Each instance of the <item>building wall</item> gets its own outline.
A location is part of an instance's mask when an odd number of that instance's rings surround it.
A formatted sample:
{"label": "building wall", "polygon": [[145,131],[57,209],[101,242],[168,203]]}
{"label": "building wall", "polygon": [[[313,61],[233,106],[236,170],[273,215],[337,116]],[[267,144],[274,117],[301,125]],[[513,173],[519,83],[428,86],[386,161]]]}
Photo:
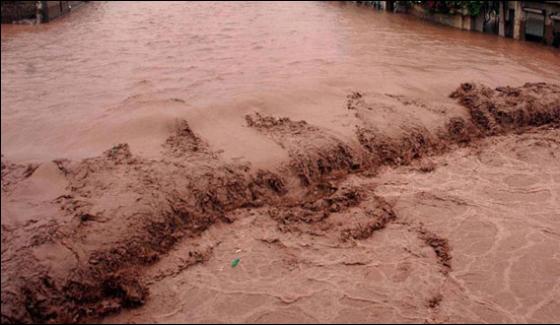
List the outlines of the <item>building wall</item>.
{"label": "building wall", "polygon": [[[560,33],[560,30],[557,23],[554,22],[557,20],[552,17],[560,17],[560,1],[549,1],[537,2],[523,1],[523,7],[526,11],[527,8],[532,9],[541,10],[544,17],[544,33],[543,37],[542,42],[549,45],[555,45],[555,35]],[[525,10],[525,19],[528,14]],[[520,31],[523,33],[523,30]]]}
{"label": "building wall", "polygon": [[63,15],[78,7],[86,1],[2,1],[1,4],[2,18],[1,23],[11,23],[26,19],[37,19],[40,15],[40,22],[47,22]]}
{"label": "building wall", "polygon": [[426,12],[423,7],[417,5],[413,5],[408,11],[408,13],[420,18],[424,19],[441,24],[454,27],[460,29],[472,30],[471,24],[470,17],[460,14],[456,14],[450,15],[451,14],[430,13]]}
{"label": "building wall", "polygon": [[[429,13],[425,11],[423,7],[419,5],[412,5],[406,13],[434,22],[465,30],[492,33],[504,37],[512,37],[518,40],[531,40],[558,47],[560,46],[560,1],[501,1],[499,8],[499,17],[497,22],[497,26],[493,23],[484,25],[484,17],[480,15],[475,17],[458,13],[452,14]],[[542,12],[544,33],[542,39],[537,39],[529,33],[534,29],[537,14],[528,12],[538,10]],[[380,7],[385,10],[389,10],[394,7],[395,1],[381,1]],[[513,19],[510,20],[510,10],[513,10]]]}
{"label": "building wall", "polygon": [[62,16],[63,12],[61,8],[61,1],[42,1],[43,3],[43,21],[46,22],[50,21],[61,16]]}
{"label": "building wall", "polygon": [[556,16],[552,16],[551,21],[552,19],[553,33],[552,45],[560,48],[560,15]]}
{"label": "building wall", "polygon": [[10,23],[21,20],[26,19],[34,19],[36,15],[36,1],[1,1],[1,23]]}

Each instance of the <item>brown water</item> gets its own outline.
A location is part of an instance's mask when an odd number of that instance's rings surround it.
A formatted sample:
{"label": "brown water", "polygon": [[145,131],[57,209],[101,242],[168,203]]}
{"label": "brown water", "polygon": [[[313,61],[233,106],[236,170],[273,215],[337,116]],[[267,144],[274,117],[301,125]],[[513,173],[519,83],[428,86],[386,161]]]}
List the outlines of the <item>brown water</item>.
{"label": "brown water", "polygon": [[76,158],[92,156],[119,142],[130,142],[133,151],[148,156],[158,155],[160,147],[176,117],[187,117],[194,129],[208,139],[213,147],[223,150],[226,157],[266,163],[276,160],[283,152],[258,153],[270,147],[266,140],[252,142],[246,146],[237,145],[253,135],[242,128],[241,116],[246,112],[259,111],[305,118],[311,122],[342,130],[344,125],[331,113],[344,104],[345,95],[354,90],[365,90],[431,99],[444,97],[462,81],[479,81],[491,85],[518,85],[531,81],[557,81],[560,74],[560,51],[543,46],[433,25],[405,15],[396,15],[339,3],[314,2],[306,3],[259,3],[103,2],[88,4],[67,17],[39,26],[2,26],[2,84],[2,153],[15,161],[43,161],[61,157]]}
{"label": "brown water", "polygon": [[[552,48],[429,24],[405,15],[396,15],[338,3],[150,3],[94,2],[53,23],[37,26],[2,26],[2,322],[86,322],[94,320],[129,323],[210,322],[304,322],[557,323],[560,318],[560,129],[560,52]],[[242,258],[237,268],[230,265],[233,258]]]}

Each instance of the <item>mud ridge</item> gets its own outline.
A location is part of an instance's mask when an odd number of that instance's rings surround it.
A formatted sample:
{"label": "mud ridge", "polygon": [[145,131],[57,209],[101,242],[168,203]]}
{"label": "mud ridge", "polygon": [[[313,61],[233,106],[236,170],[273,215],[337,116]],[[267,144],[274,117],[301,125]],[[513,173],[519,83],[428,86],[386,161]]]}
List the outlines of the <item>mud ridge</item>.
{"label": "mud ridge", "polygon": [[209,147],[204,141],[193,132],[187,122],[183,120],[177,122],[176,127],[175,125],[176,130],[174,134],[167,138],[163,146],[169,156],[179,157],[190,154],[204,153],[209,154]]}
{"label": "mud ridge", "polygon": [[[278,229],[283,232],[293,232],[304,233],[315,236],[323,236],[331,238],[333,242],[347,243],[356,240],[364,240],[371,237],[373,233],[386,227],[387,224],[396,220],[396,216],[390,204],[381,197],[377,195],[370,189],[359,187],[338,188],[333,194],[318,199],[287,206],[278,206],[269,208],[268,212],[271,218],[277,222]],[[363,211],[359,208],[362,204],[372,207]]]}
{"label": "mud ridge", "polygon": [[[528,129],[547,125],[553,127],[560,127],[560,85],[543,83],[528,83],[520,87],[500,87],[493,89],[486,86],[474,83],[464,83],[449,96],[458,100],[468,111],[469,119],[459,116],[453,116],[448,119],[443,127],[433,127],[429,128],[413,119],[405,120],[399,127],[401,132],[390,136],[367,120],[367,116],[373,114],[370,107],[360,94],[358,105],[354,96],[350,94],[347,105],[358,111],[356,115],[363,123],[356,128],[356,135],[361,145],[369,155],[367,167],[376,169],[382,166],[394,166],[407,165],[414,161],[426,156],[439,155],[450,150],[457,145],[465,145],[485,137],[513,132],[524,132]],[[422,109],[428,109],[422,104],[417,108]],[[415,101],[406,101],[410,104]],[[432,168],[427,167],[428,172]]]}
{"label": "mud ridge", "polygon": [[2,192],[8,193],[21,181],[31,176],[39,166],[39,164],[16,164],[7,160],[2,154],[1,163],[1,174]]}
{"label": "mud ridge", "polygon": [[[294,204],[268,208],[268,212],[272,219],[276,221],[280,230],[284,232],[296,231],[305,232],[311,232],[310,228],[317,228],[312,232],[317,234],[317,231],[330,229],[332,225],[324,221],[333,213],[342,212],[361,203],[365,196],[359,188],[343,188],[326,197],[317,199],[308,199],[303,202]],[[307,226],[305,230],[304,224]]]}
{"label": "mud ridge", "polygon": [[[134,156],[127,144],[116,145],[99,156],[78,161],[58,159],[54,163],[67,182],[66,193],[52,202],[58,209],[49,222],[30,222],[12,229],[2,228],[2,262],[2,322],[86,322],[123,309],[142,305],[149,295],[143,276],[145,269],[160,259],[180,240],[197,236],[216,223],[229,223],[233,221],[228,215],[237,208],[266,207],[282,231],[324,236],[340,243],[367,239],[397,218],[391,206],[372,189],[358,186],[338,188],[335,182],[352,173],[377,169],[381,167],[406,165],[427,156],[440,154],[458,145],[476,145],[474,141],[483,137],[512,132],[524,132],[533,127],[547,126],[558,127],[560,123],[560,90],[558,85],[538,83],[492,89],[468,82],[451,95],[466,107],[469,118],[458,116],[447,118],[440,128],[407,121],[391,135],[374,123],[377,114],[362,93],[351,94],[346,108],[354,111],[361,123],[356,130],[357,142],[349,145],[331,132],[305,122],[254,114],[246,116],[247,126],[270,138],[289,153],[290,160],[279,171],[253,170],[247,165],[224,162],[190,127],[186,121],[178,121],[175,131],[163,144],[163,157],[157,161]],[[434,251],[444,275],[451,270],[451,251],[448,241],[421,227],[417,231],[419,238]],[[38,166],[13,164],[2,158],[2,187],[3,195],[20,182],[31,177]],[[71,262],[65,265],[38,258],[35,251],[42,248],[53,250]],[[184,263],[185,267],[206,261],[208,257],[195,254]],[[366,203],[370,209],[364,213],[358,208]],[[290,183],[291,177],[299,181],[299,188]],[[428,173],[434,168],[428,164],[424,169]]]}
{"label": "mud ridge", "polygon": [[371,209],[365,210],[369,220],[364,224],[359,224],[352,228],[344,229],[341,233],[341,241],[347,241],[350,239],[359,240],[363,240],[371,237],[374,232],[385,228],[388,223],[395,221],[397,217],[391,206],[382,198],[375,195],[374,198],[378,205],[375,209]]}
{"label": "mud ridge", "polygon": [[364,104],[363,97],[363,96],[360,92],[356,91],[348,95],[347,96],[347,102],[346,106],[348,110],[353,110],[357,109],[358,106]]}
{"label": "mud ridge", "polygon": [[303,186],[308,186],[327,179],[343,175],[359,170],[362,163],[361,153],[356,150],[325,130],[309,124],[305,121],[293,121],[287,117],[277,118],[256,113],[251,115],[246,115],[246,121],[248,126],[269,137],[279,145],[288,151],[290,158],[289,164],[286,168],[290,173],[294,173],[300,180]]}
{"label": "mud ridge", "polygon": [[[127,308],[141,306],[147,297],[148,289],[142,278],[143,270],[164,255],[181,239],[196,236],[216,222],[229,223],[228,212],[243,206],[259,206],[266,202],[273,202],[285,192],[283,179],[271,172],[259,170],[255,175],[245,166],[224,164],[200,142],[185,122],[164,144],[169,155],[161,160],[147,160],[134,156],[127,144],[118,144],[97,157],[76,162],[61,159],[55,163],[68,180],[67,194],[56,200],[60,207],[60,213],[69,221],[52,223],[50,227],[21,229],[33,233],[30,247],[16,252],[9,250],[2,252],[3,266],[3,274],[11,280],[2,282],[2,322],[85,322]],[[76,259],[74,268],[57,273],[52,270],[54,266],[35,261],[32,250],[45,245],[59,245],[72,252]],[[185,267],[206,261],[195,254]],[[98,242],[96,233],[102,233],[102,242]],[[200,155],[205,155],[204,163],[200,163]],[[177,161],[179,154],[184,159]]]}
{"label": "mud ridge", "polygon": [[472,123],[485,135],[491,135],[500,134],[511,131],[519,131],[523,128],[550,124],[558,126],[560,122],[560,85],[541,83],[527,83],[521,87],[500,87],[493,89],[486,86],[474,83],[465,83],[449,96],[459,100],[461,104],[469,109]]}
{"label": "mud ridge", "polygon": [[391,138],[381,135],[370,129],[362,127],[358,127],[356,132],[359,142],[370,155],[369,157],[372,168],[378,168],[382,166],[395,166],[408,165],[413,161],[425,156],[439,154],[442,152],[445,147],[443,142],[434,137],[428,130],[417,127],[411,127],[406,130],[404,135],[399,138]]}
{"label": "mud ridge", "polygon": [[420,225],[416,230],[419,239],[420,239],[427,245],[432,248],[438,260],[438,264],[441,266],[441,270],[442,274],[446,275],[452,270],[452,266],[451,262],[452,258],[451,251],[448,240],[430,231],[425,229],[423,225]]}

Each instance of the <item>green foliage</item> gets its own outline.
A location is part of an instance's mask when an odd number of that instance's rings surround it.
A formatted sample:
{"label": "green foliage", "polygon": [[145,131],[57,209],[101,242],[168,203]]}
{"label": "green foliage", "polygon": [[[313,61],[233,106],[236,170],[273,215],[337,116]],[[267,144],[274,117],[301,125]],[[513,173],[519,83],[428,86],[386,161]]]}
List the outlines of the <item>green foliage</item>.
{"label": "green foliage", "polygon": [[469,15],[473,16],[477,16],[481,13],[483,5],[483,1],[460,1],[464,3],[464,5],[468,11]]}
{"label": "green foliage", "polygon": [[486,1],[404,1],[409,6],[414,4],[419,5],[429,12],[434,13],[438,13],[451,14],[466,11],[468,15],[475,16],[480,15],[482,11]]}

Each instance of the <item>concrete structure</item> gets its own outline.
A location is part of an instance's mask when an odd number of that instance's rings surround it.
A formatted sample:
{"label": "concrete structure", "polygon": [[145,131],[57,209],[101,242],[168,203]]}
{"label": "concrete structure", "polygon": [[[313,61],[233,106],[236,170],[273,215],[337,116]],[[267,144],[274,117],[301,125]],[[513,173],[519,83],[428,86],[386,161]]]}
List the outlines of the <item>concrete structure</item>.
{"label": "concrete structure", "polygon": [[560,1],[545,1],[535,2],[523,1],[521,11],[519,15],[519,39],[541,42],[558,47],[560,42]]}
{"label": "concrete structure", "polygon": [[73,9],[75,9],[84,3],[84,1],[40,1],[43,5],[43,9],[44,21],[47,22],[51,20],[55,19],[68,13]]}
{"label": "concrete structure", "polygon": [[1,23],[12,23],[17,21],[26,20],[34,20],[36,16],[37,8],[37,1],[1,1]]}
{"label": "concrete structure", "polygon": [[560,47],[560,1],[488,1],[484,11],[476,16],[471,16],[467,10],[460,10],[460,12],[440,13],[431,13],[420,4],[413,4],[409,1],[367,1],[378,9],[396,12],[405,12],[430,21],[469,31],[475,31],[493,34],[498,36],[543,43],[549,45]]}
{"label": "concrete structure", "polygon": [[2,23],[14,23],[23,21],[40,23],[43,22],[47,22],[62,16],[85,3],[87,1],[3,1],[1,5],[2,17]]}

